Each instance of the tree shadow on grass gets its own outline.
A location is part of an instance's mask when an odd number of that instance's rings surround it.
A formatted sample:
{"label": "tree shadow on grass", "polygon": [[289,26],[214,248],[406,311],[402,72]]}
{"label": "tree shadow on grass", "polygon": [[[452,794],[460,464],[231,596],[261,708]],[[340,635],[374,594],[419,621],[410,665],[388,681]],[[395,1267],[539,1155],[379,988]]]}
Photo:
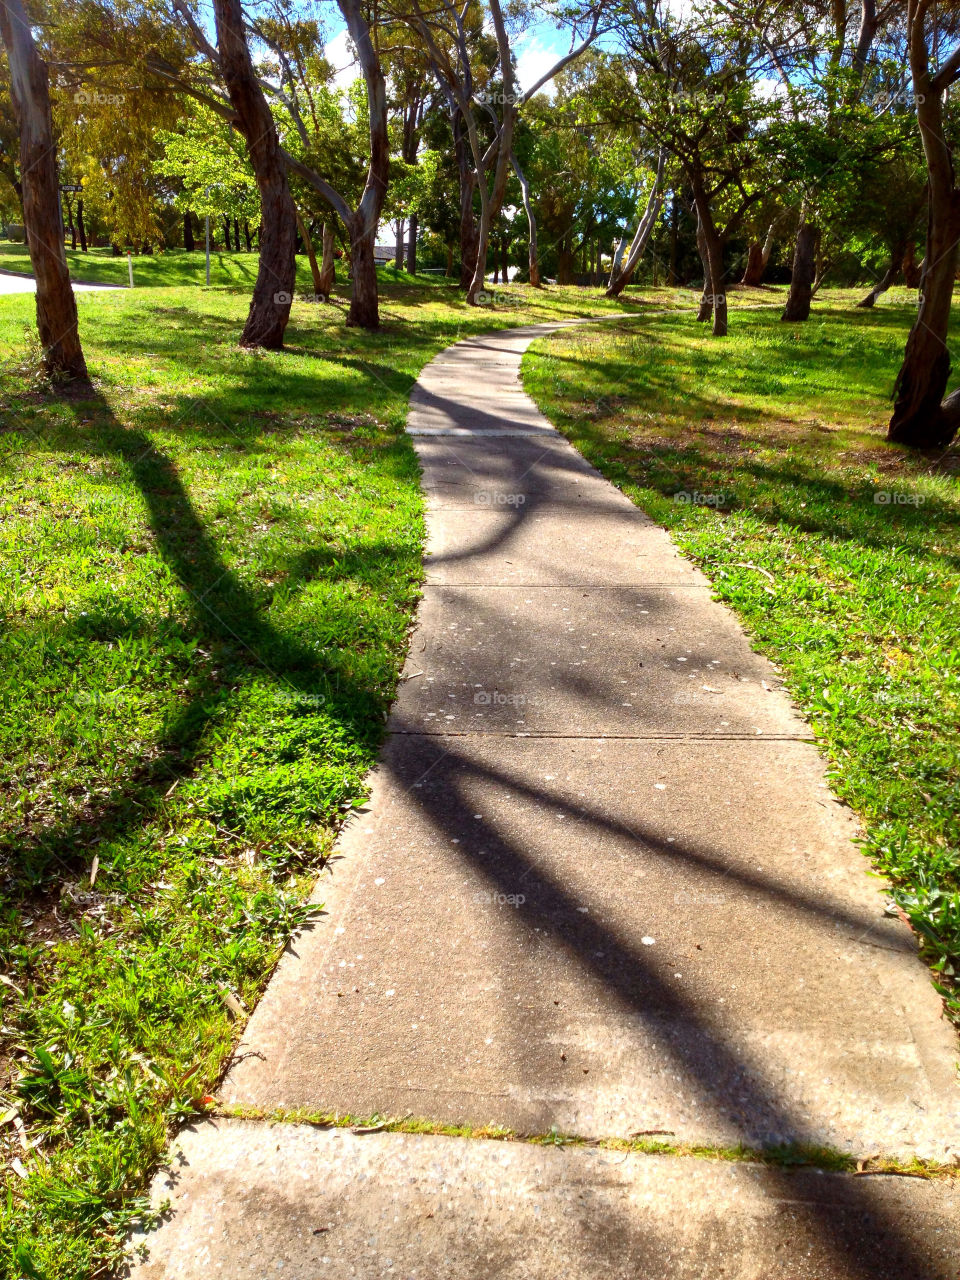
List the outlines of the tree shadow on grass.
{"label": "tree shadow on grass", "polygon": [[[179,584],[187,614],[184,637],[211,650],[219,676],[199,677],[165,727],[160,740],[129,765],[127,776],[75,817],[0,843],[0,862],[15,879],[37,891],[53,875],[86,864],[92,839],[113,839],[145,824],[157,813],[171,784],[191,773],[202,755],[206,730],[234,699],[237,685],[252,673],[262,673],[289,697],[299,695],[321,703],[355,739],[373,748],[382,734],[385,709],[383,693],[359,683],[295,636],[280,630],[264,615],[269,596],[258,597],[227,564],[192,502],[173,461],[145,431],[124,427],[101,397],[72,406],[75,417],[95,415],[96,428],[85,432],[76,427],[60,438],[63,449],[73,453],[84,440],[91,454],[116,460],[134,482],[146,508],[148,524],[161,557]],[[45,440],[44,448],[58,448],[57,438]]]}

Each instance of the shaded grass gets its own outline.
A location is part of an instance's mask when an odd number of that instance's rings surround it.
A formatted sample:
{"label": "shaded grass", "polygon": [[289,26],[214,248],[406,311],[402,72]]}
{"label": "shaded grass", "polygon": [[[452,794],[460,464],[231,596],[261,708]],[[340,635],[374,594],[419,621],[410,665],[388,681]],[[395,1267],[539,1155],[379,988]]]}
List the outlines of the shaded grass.
{"label": "shaded grass", "polygon": [[343,306],[294,305],[287,352],[258,354],[235,347],[248,302],[242,291],[162,288],[78,295],[81,333],[96,390],[91,399],[52,398],[34,367],[31,295],[0,298],[1,395],[0,400],[0,701],[0,1139],[6,1194],[0,1201],[0,1274],[57,1278],[95,1275],[115,1262],[173,1126],[206,1109],[234,1041],[284,944],[312,913],[306,897],[345,813],[361,801],[395,688],[421,575],[422,511],[415,455],[403,433],[408,391],[424,361],[460,335],[525,321],[596,313],[604,307],[586,290],[501,290],[497,308],[469,309],[447,285],[419,281],[387,289],[379,333],[346,330]]}
{"label": "shaded grass", "polygon": [[890,394],[914,311],[895,299],[873,312],[849,311],[830,296],[806,325],[783,325],[777,308],[738,314],[725,341],[713,340],[685,314],[667,312],[627,323],[560,334],[539,342],[524,359],[524,384],[546,413],[588,459],[663,526],[710,577],[718,597],[737,609],[759,649],[777,662],[798,705],[809,716],[828,761],[832,787],[862,818],[864,851],[894,884],[894,902],[915,929],[952,1016],[960,1018],[960,601],[958,451],[922,456],[884,442]]}

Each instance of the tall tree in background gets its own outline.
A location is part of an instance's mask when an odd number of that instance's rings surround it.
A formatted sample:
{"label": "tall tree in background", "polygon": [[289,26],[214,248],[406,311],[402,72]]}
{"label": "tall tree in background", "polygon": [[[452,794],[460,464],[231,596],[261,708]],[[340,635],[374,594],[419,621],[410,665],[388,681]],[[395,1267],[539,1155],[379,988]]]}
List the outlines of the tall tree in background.
{"label": "tall tree in background", "polygon": [[244,346],[281,348],[295,284],[296,217],[276,127],[253,67],[245,30],[240,0],[213,0],[220,68],[241,131],[247,144],[261,200],[261,225],[259,267],[247,320],[240,341]]}
{"label": "tall tree in background", "polygon": [[960,390],[943,399],[951,369],[947,338],[960,241],[960,189],[957,184],[952,147],[945,128],[944,100],[947,89],[960,78],[960,36],[953,11],[954,26],[945,33],[954,49],[933,70],[928,42],[934,38],[933,0],[907,0],[907,26],[909,58],[918,121],[926,162],[929,195],[927,239],[918,316],[908,338],[903,362],[897,378],[894,410],[888,429],[888,439],[917,448],[942,448],[950,442],[960,428]]}
{"label": "tall tree in background", "polygon": [[39,57],[22,0],[0,0],[0,36],[6,49],[11,79],[11,94],[20,135],[20,178],[27,243],[36,280],[37,323],[45,367],[53,376],[87,384],[88,376],[79,335],[77,309],[67,266],[60,219],[59,186],[52,123],[47,65]]}

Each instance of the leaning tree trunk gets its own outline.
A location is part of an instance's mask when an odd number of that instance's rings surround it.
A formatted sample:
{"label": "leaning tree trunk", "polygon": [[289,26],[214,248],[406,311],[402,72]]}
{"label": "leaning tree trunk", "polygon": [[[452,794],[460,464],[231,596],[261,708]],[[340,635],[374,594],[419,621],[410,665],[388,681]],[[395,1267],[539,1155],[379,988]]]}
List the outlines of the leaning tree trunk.
{"label": "leaning tree trunk", "polygon": [[802,213],[794,252],[790,290],[781,320],[789,322],[803,322],[809,318],[816,270],[816,252],[820,229]]}
{"label": "leaning tree trunk", "polygon": [[318,291],[325,299],[329,299],[335,279],[334,235],[332,226],[329,221],[324,221],[322,232],[322,254],[319,287]]}
{"label": "leaning tree trunk", "polygon": [[242,346],[281,349],[295,285],[296,216],[274,121],[255,74],[245,35],[240,0],[213,0],[220,57],[220,69],[247,145],[258,187],[262,213],[258,272],[248,316],[240,341]]}
{"label": "leaning tree trunk", "polygon": [[709,256],[706,244],[706,238],[701,221],[698,215],[696,235],[696,240],[703,270],[704,282],[696,319],[698,323],[703,323],[710,319],[712,308],[711,298],[712,294],[710,275],[711,270]]}
{"label": "leaning tree trunk", "polygon": [[322,274],[316,256],[310,233],[299,209],[295,205],[295,215],[300,236],[303,242],[310,266],[316,301],[326,301],[322,284]]}
{"label": "leaning tree trunk", "polygon": [[529,183],[515,156],[511,154],[511,161],[521,189],[523,203],[528,225],[528,278],[530,285],[536,288],[542,287],[542,283],[539,263],[538,242],[538,229],[530,195]]}
{"label": "leaning tree trunk", "polygon": [[858,308],[872,308],[880,295],[885,292],[894,284],[902,269],[906,246],[904,242],[891,247],[891,256],[887,269],[884,274],[865,297],[856,304]]}
{"label": "leaning tree trunk", "polygon": [[7,52],[11,95],[20,135],[19,153],[24,223],[30,259],[36,279],[37,322],[45,369],[52,375],[71,379],[82,385],[89,381],[79,336],[77,309],[66,261],[60,216],[58,175],[52,125],[47,66],[38,55],[22,0],[4,0],[0,5],[0,35]]}
{"label": "leaning tree trunk", "polygon": [[662,209],[661,187],[666,159],[665,153],[661,152],[655,177],[647,201],[644,213],[640,221],[629,250],[626,262],[621,264],[619,259],[622,249],[615,251],[610,280],[606,290],[606,296],[611,298],[619,296],[632,279]]}

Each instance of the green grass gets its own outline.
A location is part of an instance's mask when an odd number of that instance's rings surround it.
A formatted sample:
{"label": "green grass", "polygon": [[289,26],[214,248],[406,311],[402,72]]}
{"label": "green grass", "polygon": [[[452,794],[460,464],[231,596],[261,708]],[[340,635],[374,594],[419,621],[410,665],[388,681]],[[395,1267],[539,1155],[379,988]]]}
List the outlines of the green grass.
{"label": "green grass", "polygon": [[776,661],[828,759],[832,787],[863,820],[863,850],[894,884],[894,899],[915,929],[952,1016],[960,1020],[960,489],[958,448],[941,455],[918,455],[884,442],[891,392],[914,311],[904,290],[892,293],[872,313],[849,309],[859,290],[819,298],[809,323],[789,326],[779,322],[781,296],[750,291],[734,295],[736,305],[770,299],[769,307],[733,313],[729,338],[714,340],[662,290],[656,300],[666,307],[637,320],[562,333],[540,341],[524,358],[524,385],[554,422],[589,460],[662,525],[711,578],[717,596],[735,608],[760,650]]}
{"label": "green grass", "polygon": [[[196,249],[189,253],[181,249],[170,249],[157,253],[132,256],[135,288],[173,287],[205,284],[205,252],[201,238]],[[71,277],[78,282],[109,284],[129,288],[129,268],[126,254],[115,258],[109,247],[91,247],[88,252],[66,249],[66,255]],[[226,252],[221,249],[211,251],[211,286],[252,287],[257,275],[258,257],[256,252]],[[32,274],[30,258],[25,244],[0,242],[0,271]],[[299,291],[313,293],[312,277],[306,255],[297,257],[297,287]]]}
{"label": "green grass", "polygon": [[295,302],[286,352],[254,353],[236,347],[248,300],[240,289],[169,288],[78,294],[81,332],[97,392],[92,399],[55,398],[37,374],[31,295],[0,299],[0,416],[0,973],[0,1146],[5,1188],[0,1203],[0,1275],[75,1279],[100,1274],[114,1262],[174,1126],[208,1107],[224,1063],[285,942],[308,917],[307,894],[342,819],[362,798],[401,666],[421,574],[422,511],[416,458],[403,432],[408,391],[422,363],[458,336],[534,319],[594,314],[603,305],[587,290],[501,291],[496,308],[468,309],[443,281],[388,287],[380,333],[345,329],[343,299],[328,307]]}

